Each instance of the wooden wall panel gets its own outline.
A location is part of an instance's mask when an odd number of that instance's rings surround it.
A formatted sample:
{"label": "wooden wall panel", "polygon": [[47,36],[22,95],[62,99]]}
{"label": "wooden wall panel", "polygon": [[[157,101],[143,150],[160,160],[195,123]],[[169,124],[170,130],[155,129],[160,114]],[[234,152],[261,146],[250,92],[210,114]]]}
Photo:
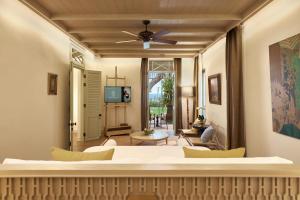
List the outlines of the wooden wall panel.
{"label": "wooden wall panel", "polygon": [[58,177],[28,178],[24,177],[22,178],[0,178],[0,199],[58,199],[62,200],[69,199],[83,199],[87,200],[98,199],[113,199],[117,200],[134,199],[146,199],[183,200],[187,199],[194,200],[229,200],[242,199],[247,200],[254,199],[258,200],[262,199],[295,200],[300,200],[300,178],[258,177],[159,177],[155,178],[147,177],[126,178],[122,177],[110,178],[93,177],[95,178],[81,177],[66,177],[62,178]]}

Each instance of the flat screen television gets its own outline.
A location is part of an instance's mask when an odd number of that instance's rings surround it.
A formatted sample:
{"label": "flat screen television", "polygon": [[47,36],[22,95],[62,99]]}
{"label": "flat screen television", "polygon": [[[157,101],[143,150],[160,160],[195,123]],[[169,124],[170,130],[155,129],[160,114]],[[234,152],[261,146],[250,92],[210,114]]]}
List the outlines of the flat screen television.
{"label": "flat screen television", "polygon": [[131,87],[113,86],[105,86],[104,89],[104,99],[105,103],[118,103],[127,102],[125,103],[131,102]]}

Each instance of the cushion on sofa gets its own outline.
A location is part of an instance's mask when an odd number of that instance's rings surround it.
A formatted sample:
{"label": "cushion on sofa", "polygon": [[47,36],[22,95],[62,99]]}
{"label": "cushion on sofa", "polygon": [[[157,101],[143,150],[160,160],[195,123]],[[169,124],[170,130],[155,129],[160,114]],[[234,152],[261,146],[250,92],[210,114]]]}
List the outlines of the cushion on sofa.
{"label": "cushion on sofa", "polygon": [[113,139],[108,139],[104,144],[103,146],[117,146],[117,142]]}
{"label": "cushion on sofa", "polygon": [[200,138],[203,143],[205,143],[209,142],[212,138],[214,131],[213,127],[211,126],[209,126],[209,127],[205,129],[203,133],[202,133]]}
{"label": "cushion on sofa", "polygon": [[69,151],[62,149],[54,147],[52,147],[51,152],[51,153],[53,160],[60,161],[74,161],[93,160],[112,160],[113,155],[114,153],[114,149],[110,149],[105,151],[95,152],[90,153],[84,152],[75,152]]}
{"label": "cushion on sofa", "polygon": [[229,150],[220,150],[204,151],[200,151],[198,150],[185,147],[183,147],[185,158],[240,158],[244,157],[245,153],[245,148],[240,148]]}
{"label": "cushion on sofa", "polygon": [[[180,158],[184,158],[184,154],[182,150],[182,146],[116,146],[114,147],[115,151],[112,160],[116,160],[123,159],[127,158],[132,159],[132,158],[137,159],[144,161],[152,161],[158,158],[163,157],[171,157],[175,159]],[[95,147],[90,147],[84,150],[84,152],[97,152],[110,149],[112,147],[106,146],[93,146]],[[209,151],[211,149],[204,147],[191,147],[189,148],[194,148],[196,149]]]}
{"label": "cushion on sofa", "polygon": [[170,165],[177,164],[195,164],[199,165],[203,164],[205,165],[210,164],[214,165],[241,164],[256,164],[254,165],[261,164],[293,164],[293,162],[289,160],[283,158],[277,157],[257,157],[235,158],[178,158],[176,159],[164,156],[153,160],[145,160],[134,158],[136,159],[129,159],[129,158],[113,160],[100,160],[78,161],[70,161],[64,162],[66,161],[32,160],[26,160],[7,158],[3,161],[2,165],[46,165],[47,167],[52,166],[74,166],[74,164],[79,165],[88,165],[99,166],[115,164],[141,164],[145,165],[150,164],[172,164]]}

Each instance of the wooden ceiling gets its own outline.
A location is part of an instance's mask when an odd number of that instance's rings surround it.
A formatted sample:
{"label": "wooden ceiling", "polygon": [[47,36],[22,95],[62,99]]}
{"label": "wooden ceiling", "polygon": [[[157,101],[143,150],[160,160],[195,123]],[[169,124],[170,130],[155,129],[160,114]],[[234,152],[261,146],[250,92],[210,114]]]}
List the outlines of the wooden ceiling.
{"label": "wooden ceiling", "polygon": [[[203,51],[224,36],[226,32],[243,21],[273,0],[75,0],[19,0],[53,24],[57,26],[71,37],[90,49],[98,55],[102,57],[192,57]],[[117,41],[124,40],[131,40],[135,38],[120,31],[129,31],[137,34],[145,29],[142,20],[152,20],[148,30],[155,32],[161,30],[167,30],[171,32],[162,38],[179,41],[176,45],[170,45],[155,43],[151,43],[151,49],[143,50],[142,42],[116,44]]]}

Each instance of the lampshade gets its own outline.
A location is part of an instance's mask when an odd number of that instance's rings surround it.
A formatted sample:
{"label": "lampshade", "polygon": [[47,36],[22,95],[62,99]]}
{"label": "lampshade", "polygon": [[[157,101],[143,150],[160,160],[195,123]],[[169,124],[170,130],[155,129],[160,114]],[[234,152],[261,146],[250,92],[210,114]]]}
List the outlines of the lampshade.
{"label": "lampshade", "polygon": [[192,86],[186,86],[182,87],[182,96],[185,97],[193,97],[194,95],[194,91]]}

